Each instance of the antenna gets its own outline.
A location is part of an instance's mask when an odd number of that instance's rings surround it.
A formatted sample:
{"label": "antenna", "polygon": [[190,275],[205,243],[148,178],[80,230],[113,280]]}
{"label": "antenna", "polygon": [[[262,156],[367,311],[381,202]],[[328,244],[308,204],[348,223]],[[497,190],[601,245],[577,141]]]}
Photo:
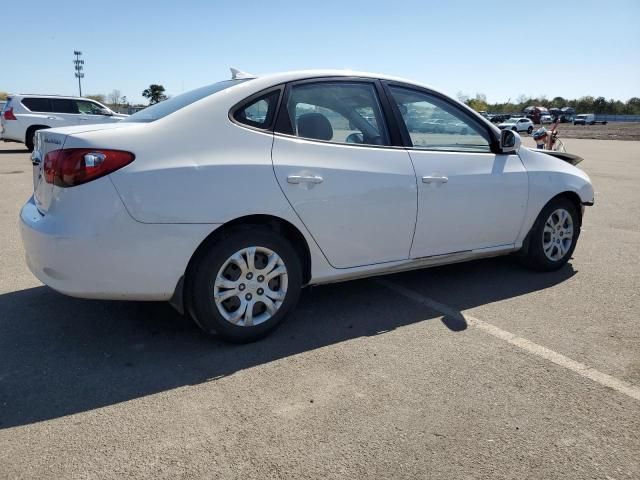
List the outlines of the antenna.
{"label": "antenna", "polygon": [[250,79],[257,78],[255,75],[245,72],[242,71],[234,67],[230,67],[230,69],[232,76],[232,80],[246,79]]}

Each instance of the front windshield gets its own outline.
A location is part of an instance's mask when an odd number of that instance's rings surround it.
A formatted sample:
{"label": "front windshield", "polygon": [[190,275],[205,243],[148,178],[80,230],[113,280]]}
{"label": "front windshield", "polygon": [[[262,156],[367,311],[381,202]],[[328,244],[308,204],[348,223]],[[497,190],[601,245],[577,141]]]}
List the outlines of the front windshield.
{"label": "front windshield", "polygon": [[248,79],[241,79],[239,80],[232,80],[222,81],[187,92],[168,99],[150,106],[128,117],[121,121],[126,122],[149,123],[164,117],[191,104],[208,96],[246,81]]}

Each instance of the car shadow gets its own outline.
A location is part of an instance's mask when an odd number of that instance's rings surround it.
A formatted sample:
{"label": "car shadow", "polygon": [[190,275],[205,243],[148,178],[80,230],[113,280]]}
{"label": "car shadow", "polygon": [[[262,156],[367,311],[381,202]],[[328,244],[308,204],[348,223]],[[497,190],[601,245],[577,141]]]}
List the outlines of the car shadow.
{"label": "car shadow", "polygon": [[29,153],[27,149],[25,148],[21,149],[0,149],[0,155],[5,154],[12,154]]}
{"label": "car shadow", "polygon": [[[190,320],[177,314],[167,303],[80,300],[64,296],[46,287],[38,287],[0,295],[0,430],[86,411],[176,388],[215,380],[246,369],[303,352],[365,336],[379,335],[403,326],[439,318],[453,334],[467,327],[462,315],[443,316],[415,302],[409,302],[373,279],[367,279],[305,289],[298,308],[281,328],[263,340],[249,345],[231,345],[201,333]],[[386,278],[410,288],[435,285],[447,292],[449,304],[461,310],[551,287],[571,277],[576,273],[569,264],[557,272],[538,274],[524,270],[509,259],[491,259],[394,275]]]}

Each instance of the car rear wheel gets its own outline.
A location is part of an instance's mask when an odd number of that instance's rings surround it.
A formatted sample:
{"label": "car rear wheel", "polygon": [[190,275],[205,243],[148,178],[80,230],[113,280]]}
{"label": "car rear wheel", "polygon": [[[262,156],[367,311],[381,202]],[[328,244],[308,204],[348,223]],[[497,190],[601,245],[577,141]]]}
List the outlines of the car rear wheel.
{"label": "car rear wheel", "polygon": [[518,131],[517,127],[512,127],[512,130],[516,132]]}
{"label": "car rear wheel", "polygon": [[527,130],[527,133],[530,134],[533,132],[533,127],[531,126],[529,126]]}
{"label": "car rear wheel", "polygon": [[525,265],[536,270],[547,271],[555,270],[563,266],[571,257],[576,246],[581,227],[581,219],[580,214],[575,204],[566,198],[557,198],[548,203],[540,213],[529,234],[526,243],[526,251],[521,252],[520,258]]}
{"label": "car rear wheel", "polygon": [[213,244],[197,265],[189,284],[191,312],[195,321],[205,332],[217,334],[225,340],[238,343],[251,342],[263,337],[277,327],[295,306],[299,298],[302,282],[301,263],[295,251],[288,241],[271,230],[257,228],[236,230]]}

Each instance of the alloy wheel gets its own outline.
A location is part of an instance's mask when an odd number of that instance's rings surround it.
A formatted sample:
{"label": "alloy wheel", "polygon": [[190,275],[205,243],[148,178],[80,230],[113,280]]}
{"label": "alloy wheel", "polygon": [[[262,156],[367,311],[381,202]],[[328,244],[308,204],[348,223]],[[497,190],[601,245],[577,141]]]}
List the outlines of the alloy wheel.
{"label": "alloy wheel", "polygon": [[572,246],[574,233],[573,220],[569,212],[562,207],[553,211],[545,222],[542,238],[543,251],[548,259],[555,262],[560,260],[565,256]]}
{"label": "alloy wheel", "polygon": [[288,284],[288,277],[286,265],[278,254],[267,248],[256,246],[240,249],[228,258],[219,270],[216,277],[214,287],[214,302],[220,314],[229,322],[236,326],[249,327],[261,324],[273,317],[281,306],[286,296]]}

